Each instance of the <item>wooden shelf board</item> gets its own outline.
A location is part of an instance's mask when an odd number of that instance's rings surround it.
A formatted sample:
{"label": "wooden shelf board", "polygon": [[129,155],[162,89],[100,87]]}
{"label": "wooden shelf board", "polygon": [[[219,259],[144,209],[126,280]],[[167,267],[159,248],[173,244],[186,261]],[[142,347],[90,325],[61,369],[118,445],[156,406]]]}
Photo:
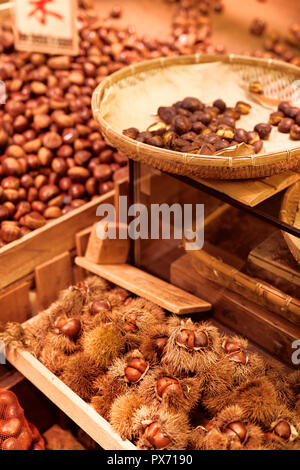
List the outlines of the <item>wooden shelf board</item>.
{"label": "wooden shelf board", "polygon": [[133,266],[127,264],[117,265],[97,265],[87,260],[83,257],[77,257],[74,262],[79,266],[93,273],[98,275],[115,284],[131,292],[155,303],[173,313],[180,314],[187,314],[207,311],[211,309],[211,304],[208,302],[166,282]]}
{"label": "wooden shelf board", "polygon": [[105,450],[135,450],[136,448],[131,442],[122,440],[120,436],[113,430],[109,423],[96,412],[90,405],[85,402],[59,379],[53,374],[29,352],[8,347],[7,350],[7,360],[58,407]]}

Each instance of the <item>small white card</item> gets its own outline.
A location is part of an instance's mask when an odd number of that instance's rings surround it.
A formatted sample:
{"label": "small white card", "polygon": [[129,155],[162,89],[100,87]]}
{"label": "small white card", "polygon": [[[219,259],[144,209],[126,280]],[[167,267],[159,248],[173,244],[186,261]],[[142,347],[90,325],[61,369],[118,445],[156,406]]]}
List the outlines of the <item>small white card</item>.
{"label": "small white card", "polygon": [[14,15],[15,49],[36,52],[42,52],[52,54],[63,54],[76,55],[79,51],[79,42],[76,24],[77,0],[14,0]]}

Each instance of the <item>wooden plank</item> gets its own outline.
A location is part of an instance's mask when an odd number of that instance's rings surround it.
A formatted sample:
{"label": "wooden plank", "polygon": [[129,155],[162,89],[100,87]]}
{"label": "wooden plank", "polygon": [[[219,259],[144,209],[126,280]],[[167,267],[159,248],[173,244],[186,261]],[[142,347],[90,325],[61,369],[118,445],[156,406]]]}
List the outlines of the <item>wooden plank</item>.
{"label": "wooden plank", "polygon": [[207,311],[211,309],[211,304],[180,289],[137,268],[127,264],[119,265],[97,265],[81,257],[76,257],[75,262],[76,264],[135,294],[147,299],[159,305],[169,311],[178,314],[184,314],[202,312]]}
{"label": "wooden plank", "polygon": [[0,250],[0,290],[32,272],[37,266],[63,252],[72,250],[75,246],[75,234],[79,231],[97,221],[96,209],[99,204],[104,202],[113,203],[114,190],[97,198],[83,206],[67,214],[56,220],[16,241],[9,244]]}
{"label": "wooden plank", "polygon": [[31,315],[32,310],[29,297],[29,282],[25,281],[21,281],[7,289],[0,294],[0,322],[19,322],[21,323],[27,320]]}
{"label": "wooden plank", "polygon": [[29,352],[7,347],[7,360],[68,416],[100,445],[107,450],[135,450],[136,448],[131,442],[122,440],[120,436],[114,432],[109,423],[103,418],[89,405],[85,402],[35,358]]}
{"label": "wooden plank", "polygon": [[35,274],[37,297],[38,312],[47,308],[57,299],[57,293],[73,284],[73,278],[71,257],[69,251],[55,257],[51,260],[38,266],[35,270]]}
{"label": "wooden plank", "polygon": [[193,178],[197,181],[206,186],[210,187],[227,195],[234,199],[251,207],[255,206],[281,191],[287,188],[300,179],[300,174],[289,171],[283,174],[269,177],[257,180],[236,181],[218,180],[208,180]]}
{"label": "wooden plank", "polygon": [[300,338],[300,328],[284,320],[278,316],[235,293],[216,285],[198,274],[192,266],[188,255],[184,255],[172,264],[171,269],[171,282],[180,287],[196,295],[203,297],[213,305],[213,318],[257,344],[272,355],[277,357],[291,367],[295,368],[296,366],[292,364],[291,359],[293,352],[292,343]]}

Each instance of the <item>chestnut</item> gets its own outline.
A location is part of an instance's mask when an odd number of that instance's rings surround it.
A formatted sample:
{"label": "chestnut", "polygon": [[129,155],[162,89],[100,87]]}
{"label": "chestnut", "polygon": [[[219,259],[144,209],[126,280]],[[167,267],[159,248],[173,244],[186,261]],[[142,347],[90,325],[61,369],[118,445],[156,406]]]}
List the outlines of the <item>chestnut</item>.
{"label": "chestnut", "polygon": [[246,439],[247,435],[247,429],[245,425],[241,422],[240,421],[236,421],[236,422],[229,423],[226,427],[224,431],[224,433],[235,438],[239,439],[241,443],[244,443]]}
{"label": "chestnut", "polygon": [[295,124],[291,127],[290,131],[290,135],[291,139],[296,140],[300,140],[300,125]]}
{"label": "chestnut", "polygon": [[125,369],[125,376],[128,382],[132,383],[136,383],[140,381],[149,368],[149,364],[144,359],[140,358],[134,358],[129,361],[126,368]]}
{"label": "chestnut", "polygon": [[159,423],[156,421],[147,426],[144,435],[154,449],[159,450],[165,449],[171,442],[171,439],[161,431]]}
{"label": "chestnut", "polygon": [[182,393],[180,385],[178,380],[173,378],[167,377],[163,377],[157,380],[156,389],[157,395],[159,400],[161,400],[166,392],[168,391],[172,391],[178,393],[176,394],[180,394]]}
{"label": "chestnut", "polygon": [[105,299],[103,300],[94,301],[91,305],[90,308],[90,313],[93,315],[95,315],[99,313],[104,310],[109,310],[111,309],[111,305],[109,301]]}
{"label": "chestnut", "polygon": [[281,120],[278,125],[278,131],[282,133],[290,133],[291,129],[295,123],[293,119],[286,117]]}
{"label": "chestnut", "polygon": [[266,138],[267,140],[271,132],[271,125],[267,123],[260,123],[255,126],[254,131],[256,131],[261,139],[265,140]]}
{"label": "chestnut", "polygon": [[177,336],[176,341],[177,345],[189,350],[195,350],[195,351],[199,350],[208,346],[209,342],[208,337],[206,333],[202,331],[198,332],[195,335],[195,332],[189,330],[183,329]]}
{"label": "chestnut", "polygon": [[157,337],[153,340],[155,347],[156,351],[158,352],[160,356],[162,356],[165,350],[165,347],[167,343],[169,338],[166,336],[160,336],[162,337]]}
{"label": "chestnut", "polygon": [[284,421],[281,421],[274,427],[273,432],[279,437],[284,440],[288,440],[290,438],[291,434],[291,428],[288,422],[283,420]]}
{"label": "chestnut", "polygon": [[137,314],[138,313],[132,312],[127,315],[126,314],[124,330],[127,332],[136,332],[138,329],[137,324],[136,326]]}
{"label": "chestnut", "polygon": [[74,318],[60,317],[56,320],[54,327],[55,325],[55,332],[63,334],[73,340],[76,340],[79,336],[81,332],[81,324],[80,320]]}

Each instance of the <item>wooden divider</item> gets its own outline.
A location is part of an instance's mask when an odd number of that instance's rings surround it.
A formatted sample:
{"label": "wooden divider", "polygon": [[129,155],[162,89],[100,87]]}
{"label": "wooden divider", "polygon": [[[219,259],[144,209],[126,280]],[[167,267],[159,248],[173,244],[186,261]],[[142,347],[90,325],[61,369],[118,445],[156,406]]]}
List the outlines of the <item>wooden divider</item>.
{"label": "wooden divider", "polygon": [[55,257],[51,260],[38,266],[35,270],[35,276],[37,300],[38,311],[48,308],[57,298],[59,292],[73,284],[73,274],[71,257],[69,251]]}

